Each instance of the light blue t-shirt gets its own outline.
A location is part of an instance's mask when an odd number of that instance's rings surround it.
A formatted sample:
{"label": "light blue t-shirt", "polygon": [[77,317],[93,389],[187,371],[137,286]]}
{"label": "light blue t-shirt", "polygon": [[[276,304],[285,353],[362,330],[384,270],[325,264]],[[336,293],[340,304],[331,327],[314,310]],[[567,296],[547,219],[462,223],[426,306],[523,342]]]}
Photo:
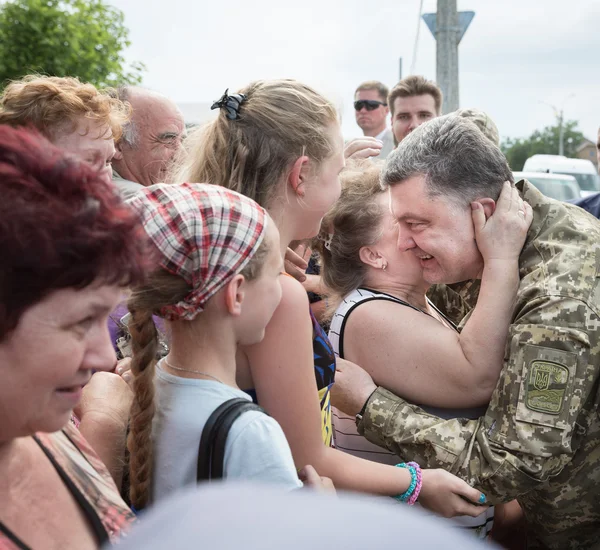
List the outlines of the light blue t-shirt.
{"label": "light blue t-shirt", "polygon": [[[152,496],[153,503],[159,501],[180,488],[196,484],[198,449],[202,431],[207,420],[218,406],[233,398],[251,399],[246,393],[216,381],[184,378],[172,375],[161,369],[159,363],[156,368],[155,389],[155,402],[156,408],[153,424],[154,458]],[[290,449],[282,429],[274,419],[259,411],[246,411],[233,423],[226,442],[224,465],[224,481],[243,479],[256,482],[276,484],[285,489],[293,489],[303,486],[298,478]]]}

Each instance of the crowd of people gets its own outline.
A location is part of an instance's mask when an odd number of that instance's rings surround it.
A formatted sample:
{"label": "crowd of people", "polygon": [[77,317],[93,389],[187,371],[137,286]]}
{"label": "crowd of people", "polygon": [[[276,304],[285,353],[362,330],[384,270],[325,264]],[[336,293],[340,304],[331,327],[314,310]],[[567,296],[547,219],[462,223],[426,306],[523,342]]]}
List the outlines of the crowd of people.
{"label": "crowd of people", "polygon": [[[257,81],[214,101],[215,120],[188,130],[176,104],[160,94],[137,87],[101,90],[75,79],[31,75],[7,85],[0,100],[0,366],[4,383],[0,387],[0,549],[33,548],[156,548],[222,544],[229,535],[214,530],[224,517],[257,538],[272,526],[275,540],[289,540],[291,548],[329,547],[335,542],[349,548],[396,537],[407,506],[417,505],[440,517],[420,541],[405,533],[410,546],[433,544],[437,528],[448,547],[473,547],[494,540],[512,548],[591,548],[600,543],[600,289],[598,265],[600,222],[581,208],[545,197],[525,179],[516,183],[499,145],[498,128],[484,112],[468,108],[441,117],[443,96],[436,84],[420,76],[408,76],[391,89],[373,80],[356,87],[354,109],[363,137],[345,142],[335,105],[315,89],[294,80]],[[251,488],[260,513],[288,531],[256,518],[245,491],[233,482],[268,484],[272,489]],[[378,503],[345,496],[345,491],[376,496]],[[360,527],[347,523],[355,513]]]}

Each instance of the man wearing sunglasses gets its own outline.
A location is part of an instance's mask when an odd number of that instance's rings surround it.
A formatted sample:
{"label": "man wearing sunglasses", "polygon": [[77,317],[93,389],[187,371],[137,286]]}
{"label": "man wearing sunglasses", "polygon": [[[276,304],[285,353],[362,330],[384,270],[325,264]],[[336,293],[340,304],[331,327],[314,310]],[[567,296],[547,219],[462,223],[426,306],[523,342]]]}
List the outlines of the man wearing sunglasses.
{"label": "man wearing sunglasses", "polygon": [[356,89],[354,105],[356,117],[356,122],[363,132],[364,136],[374,137],[382,142],[382,147],[377,158],[384,159],[394,149],[393,135],[391,129],[387,128],[386,119],[389,113],[389,109],[387,105],[388,88],[380,82],[376,81],[368,81],[363,83]]}

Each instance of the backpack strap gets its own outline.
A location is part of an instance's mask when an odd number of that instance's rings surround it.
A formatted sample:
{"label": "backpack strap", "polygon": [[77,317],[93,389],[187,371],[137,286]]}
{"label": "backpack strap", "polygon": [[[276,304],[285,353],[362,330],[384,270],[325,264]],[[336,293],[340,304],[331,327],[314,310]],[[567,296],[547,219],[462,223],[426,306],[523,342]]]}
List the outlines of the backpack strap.
{"label": "backpack strap", "polygon": [[214,480],[223,478],[223,474],[225,447],[229,431],[237,418],[247,411],[254,410],[267,414],[263,409],[254,403],[243,398],[233,398],[220,405],[210,416],[203,429],[199,446],[197,466],[197,482]]}

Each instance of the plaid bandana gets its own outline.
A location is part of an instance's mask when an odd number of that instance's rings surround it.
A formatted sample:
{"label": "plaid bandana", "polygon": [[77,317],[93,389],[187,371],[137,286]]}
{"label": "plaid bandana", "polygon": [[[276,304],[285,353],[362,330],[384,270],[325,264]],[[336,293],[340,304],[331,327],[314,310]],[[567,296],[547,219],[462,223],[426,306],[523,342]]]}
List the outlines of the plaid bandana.
{"label": "plaid bandana", "polygon": [[222,288],[247,265],[263,240],[268,219],[265,210],[252,200],[244,196],[216,185],[183,183],[178,185],[158,184],[144,188],[127,202],[140,214],[144,229],[160,254],[160,264],[163,269],[184,279],[192,289],[191,293],[178,303],[161,308],[160,315],[169,320],[183,319],[192,320],[202,311],[207,301]]}

